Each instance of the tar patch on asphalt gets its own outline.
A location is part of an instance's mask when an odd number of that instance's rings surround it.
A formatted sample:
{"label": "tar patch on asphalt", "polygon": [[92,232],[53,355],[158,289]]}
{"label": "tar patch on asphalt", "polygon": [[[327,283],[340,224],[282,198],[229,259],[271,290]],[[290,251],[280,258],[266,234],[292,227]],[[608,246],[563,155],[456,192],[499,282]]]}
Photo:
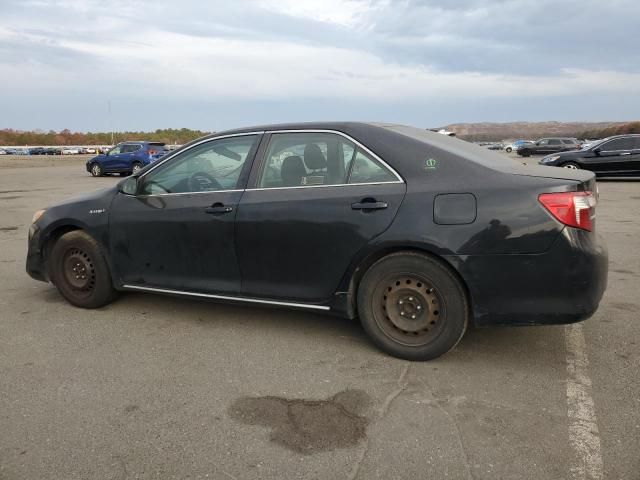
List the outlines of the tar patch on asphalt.
{"label": "tar patch on asphalt", "polygon": [[259,397],[243,397],[236,400],[227,411],[232,419],[247,424],[271,428],[270,438],[272,442],[299,453],[308,454],[356,446],[366,435],[366,430],[369,420],[364,414],[371,401],[369,395],[360,390],[345,390],[326,400],[289,399],[271,396]]}

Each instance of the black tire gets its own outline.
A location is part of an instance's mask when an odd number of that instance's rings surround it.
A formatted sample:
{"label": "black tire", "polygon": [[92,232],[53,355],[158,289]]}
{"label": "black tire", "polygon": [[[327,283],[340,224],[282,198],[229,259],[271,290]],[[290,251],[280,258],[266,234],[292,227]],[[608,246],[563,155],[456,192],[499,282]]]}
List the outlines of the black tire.
{"label": "black tire", "polygon": [[527,150],[522,150],[524,151],[518,152],[521,156],[526,157],[530,157],[531,153],[531,152]]}
{"label": "black tire", "polygon": [[375,345],[388,354],[402,359],[423,361],[439,357],[455,347],[465,333],[469,320],[469,304],[464,288],[453,272],[439,261],[431,257],[413,252],[400,252],[383,257],[368,269],[359,285],[357,294],[358,312],[363,327]]}
{"label": "black tire", "polygon": [[139,172],[143,167],[142,163],[138,162],[133,162],[132,167],[132,174],[135,174]]}
{"label": "black tire", "polygon": [[510,147],[506,147],[505,150],[507,153],[511,153],[512,152],[512,148]]}
{"label": "black tire", "polygon": [[561,165],[561,167],[571,169],[580,169],[580,166],[577,164],[573,162],[566,162]]}
{"label": "black tire", "polygon": [[82,308],[97,308],[111,303],[117,296],[117,291],[113,288],[111,276],[106,262],[96,241],[84,231],[76,230],[67,233],[61,236],[52,247],[48,265],[50,278],[61,294],[69,303]]}
{"label": "black tire", "polygon": [[95,177],[99,177],[104,175],[104,172],[101,166],[97,163],[92,163],[90,167],[90,171],[91,175]]}

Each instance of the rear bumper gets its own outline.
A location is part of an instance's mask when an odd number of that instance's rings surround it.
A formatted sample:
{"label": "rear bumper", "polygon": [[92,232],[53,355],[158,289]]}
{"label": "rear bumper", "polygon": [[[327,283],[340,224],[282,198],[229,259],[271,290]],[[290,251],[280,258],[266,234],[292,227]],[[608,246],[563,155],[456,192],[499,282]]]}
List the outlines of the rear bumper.
{"label": "rear bumper", "polygon": [[596,234],[566,227],[549,250],[545,254],[523,255],[470,256],[451,261],[465,280],[470,291],[474,318],[476,326],[501,325],[533,325],[574,323],[588,318],[596,311],[607,285],[608,269],[608,253],[602,238]]}

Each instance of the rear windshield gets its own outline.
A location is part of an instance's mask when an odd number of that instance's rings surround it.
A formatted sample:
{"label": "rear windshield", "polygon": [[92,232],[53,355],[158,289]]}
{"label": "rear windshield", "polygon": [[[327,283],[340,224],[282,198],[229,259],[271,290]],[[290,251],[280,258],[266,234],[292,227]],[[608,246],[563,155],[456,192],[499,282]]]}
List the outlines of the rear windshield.
{"label": "rear windshield", "polygon": [[512,171],[521,163],[506,156],[458,138],[431,132],[414,127],[399,125],[380,125],[387,129],[449,152],[456,155],[490,168],[508,171]]}

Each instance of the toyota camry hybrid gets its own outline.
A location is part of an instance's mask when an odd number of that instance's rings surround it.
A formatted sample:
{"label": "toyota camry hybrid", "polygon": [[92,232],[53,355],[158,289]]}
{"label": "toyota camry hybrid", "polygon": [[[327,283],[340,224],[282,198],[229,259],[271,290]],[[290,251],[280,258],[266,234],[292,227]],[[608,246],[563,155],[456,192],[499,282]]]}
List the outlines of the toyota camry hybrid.
{"label": "toyota camry hybrid", "polygon": [[607,251],[596,229],[597,188],[592,171],[525,165],[461,140],[408,126],[356,123],[310,123],[254,127],[219,133],[196,140],[107,189],[82,195],[36,212],[29,234],[27,272],[35,279],[52,282],[67,301],[79,307],[96,308],[112,302],[120,292],[133,291],[305,309],[359,319],[372,341],[386,353],[411,360],[427,360],[443,354],[458,344],[468,326],[560,324],[584,320],[595,312],[607,283]]}

